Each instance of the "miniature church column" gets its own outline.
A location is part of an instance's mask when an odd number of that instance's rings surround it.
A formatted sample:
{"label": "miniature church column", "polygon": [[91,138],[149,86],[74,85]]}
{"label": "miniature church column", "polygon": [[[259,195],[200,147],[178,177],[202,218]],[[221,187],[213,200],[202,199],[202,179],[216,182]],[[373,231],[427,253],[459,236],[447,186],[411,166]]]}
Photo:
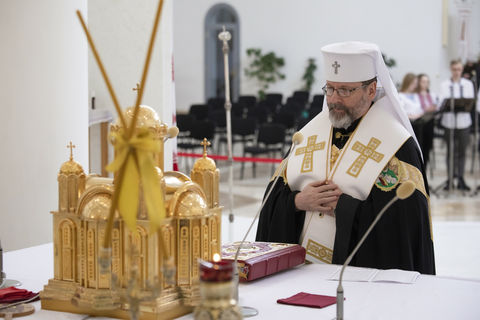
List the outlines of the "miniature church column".
{"label": "miniature church column", "polygon": [[86,176],[81,165],[73,160],[73,151],[74,146],[70,140],[69,146],[68,144],[66,148],[70,148],[70,158],[68,162],[63,163],[57,176],[59,191],[59,212],[69,212],[74,213],[75,211],[80,194],[84,191],[85,187]]}
{"label": "miniature church column", "polygon": [[198,159],[195,163],[191,172],[191,179],[202,187],[207,199],[207,203],[209,208],[213,208],[218,207],[219,203],[219,171],[216,167],[214,160],[207,156],[207,147],[212,144],[205,138],[201,144],[204,149],[202,158]]}

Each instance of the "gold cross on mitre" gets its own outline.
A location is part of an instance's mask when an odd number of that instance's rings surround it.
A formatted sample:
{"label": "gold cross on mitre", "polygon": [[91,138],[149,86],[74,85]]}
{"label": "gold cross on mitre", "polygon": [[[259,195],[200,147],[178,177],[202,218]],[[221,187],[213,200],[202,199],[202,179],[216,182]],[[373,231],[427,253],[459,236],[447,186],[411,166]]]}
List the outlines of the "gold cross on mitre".
{"label": "gold cross on mitre", "polygon": [[380,145],[381,141],[373,137],[372,137],[369,142],[367,146],[364,145],[358,141],[356,141],[351,150],[361,153],[360,154],[347,171],[348,174],[356,178],[360,173],[368,159],[372,159],[378,163],[383,159],[384,155],[374,150]]}
{"label": "gold cross on mitre", "polygon": [[70,148],[70,161],[74,160],[73,159],[73,148],[77,147],[76,146],[72,144],[71,140],[69,143],[70,144],[65,147]]}
{"label": "gold cross on mitre", "polygon": [[207,155],[207,147],[211,145],[211,143],[206,139],[208,138],[204,138],[202,142],[200,144],[202,145],[204,149],[203,153],[203,157],[206,157]]}
{"label": "gold cross on mitre", "polygon": [[316,141],[317,135],[313,135],[309,137],[308,138],[307,145],[304,147],[298,148],[295,153],[295,155],[298,155],[305,154],[305,155],[302,162],[301,172],[311,172],[313,169],[313,153],[316,151],[323,150],[325,146],[325,142],[316,143]]}

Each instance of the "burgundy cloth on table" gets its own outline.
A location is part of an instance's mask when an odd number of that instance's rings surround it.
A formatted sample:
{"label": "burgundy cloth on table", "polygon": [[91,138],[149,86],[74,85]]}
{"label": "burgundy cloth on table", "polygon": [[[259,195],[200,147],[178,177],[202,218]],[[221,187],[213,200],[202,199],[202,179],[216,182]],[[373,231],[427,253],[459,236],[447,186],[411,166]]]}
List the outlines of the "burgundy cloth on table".
{"label": "burgundy cloth on table", "polygon": [[34,297],[37,293],[32,292],[25,289],[20,289],[13,287],[7,287],[9,288],[0,289],[0,303],[11,303],[20,301],[27,300]]}
{"label": "burgundy cloth on table", "polygon": [[293,305],[309,307],[316,308],[322,308],[336,303],[336,297],[332,296],[319,295],[315,294],[311,294],[303,292],[294,295],[288,298],[282,299],[277,299],[277,303]]}

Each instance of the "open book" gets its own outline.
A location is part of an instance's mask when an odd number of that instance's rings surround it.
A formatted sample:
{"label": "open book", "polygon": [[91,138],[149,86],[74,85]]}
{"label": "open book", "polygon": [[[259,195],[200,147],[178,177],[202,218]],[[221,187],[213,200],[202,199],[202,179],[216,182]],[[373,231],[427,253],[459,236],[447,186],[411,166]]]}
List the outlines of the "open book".
{"label": "open book", "polygon": [[[377,269],[366,268],[350,267],[347,266],[344,272],[343,281],[371,282],[389,282],[398,283],[411,284],[415,283],[417,279],[420,275],[420,273],[415,271],[408,271],[396,269],[381,270]],[[332,275],[328,280],[339,280],[341,269],[341,265]]]}

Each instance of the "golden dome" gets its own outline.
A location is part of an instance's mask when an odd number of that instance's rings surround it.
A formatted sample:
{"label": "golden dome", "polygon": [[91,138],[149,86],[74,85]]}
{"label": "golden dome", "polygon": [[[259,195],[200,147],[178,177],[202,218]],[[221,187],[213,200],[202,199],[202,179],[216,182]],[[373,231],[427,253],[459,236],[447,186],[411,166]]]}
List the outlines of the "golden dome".
{"label": "golden dome", "polygon": [[177,205],[177,210],[176,214],[183,217],[188,216],[200,216],[205,214],[208,207],[206,202],[202,195],[197,193],[193,191],[187,191],[182,194],[179,199],[179,203]]}
{"label": "golden dome", "polygon": [[[148,106],[144,105],[140,105],[139,112],[137,117],[136,128],[142,127],[155,128],[159,128],[165,126],[160,120],[158,115],[156,111],[152,108]],[[131,123],[133,116],[135,108],[133,106],[126,109],[123,114],[128,125]],[[120,127],[122,126],[120,119],[117,119],[116,125]]]}
{"label": "golden dome", "polygon": [[192,171],[215,171],[216,169],[216,165],[213,159],[209,158],[210,157],[203,156],[203,157],[197,160],[194,165]]}
{"label": "golden dome", "polygon": [[[88,219],[107,220],[109,215],[111,200],[114,191],[113,185],[105,185],[99,184],[91,186],[87,191],[82,194],[78,202],[76,213],[78,215]],[[119,217],[118,210],[115,214],[115,218],[118,219]]]}
{"label": "golden dome", "polygon": [[106,194],[98,194],[93,197],[84,205],[81,215],[85,218],[99,220],[108,220],[109,212],[111,201],[110,195]]}
{"label": "golden dome", "polygon": [[207,154],[207,148],[210,144],[210,141],[209,143],[205,137],[203,141],[201,144],[204,148],[203,157],[197,160],[196,161],[192,169],[192,172],[201,171],[214,171],[217,169],[214,160],[208,157]]}
{"label": "golden dome", "polygon": [[68,161],[63,163],[60,169],[59,175],[60,174],[69,175],[76,174],[74,175],[79,175],[84,174],[84,171],[81,165],[72,159]]}
{"label": "golden dome", "polygon": [[185,182],[183,186],[178,189],[173,196],[171,200],[170,209],[173,215],[181,217],[194,216],[202,216],[207,214],[208,207],[205,195],[203,191],[200,186],[192,182]]}

